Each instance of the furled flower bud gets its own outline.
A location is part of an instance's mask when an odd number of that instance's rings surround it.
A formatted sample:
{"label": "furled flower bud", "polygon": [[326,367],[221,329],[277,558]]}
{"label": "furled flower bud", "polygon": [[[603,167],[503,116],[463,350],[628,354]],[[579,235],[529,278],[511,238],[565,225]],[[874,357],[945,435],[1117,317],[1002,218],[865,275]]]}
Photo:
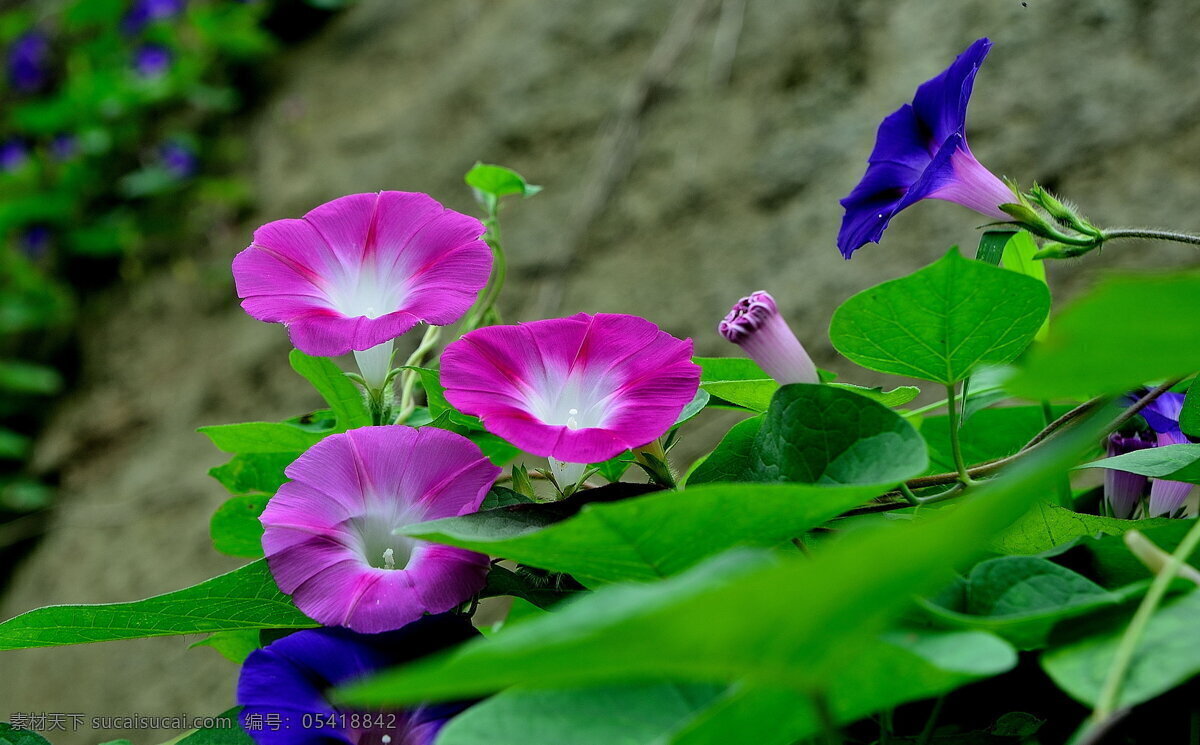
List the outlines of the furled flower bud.
{"label": "furled flower bud", "polygon": [[[1148,480],[1145,476],[1115,469],[1105,469],[1104,478],[1104,498],[1111,514],[1117,518],[1128,519],[1133,517],[1140,502],[1146,491]],[[1144,439],[1137,434],[1127,436],[1119,433],[1114,433],[1109,436],[1107,443],[1107,455],[1111,457],[1143,449],[1154,447],[1155,443],[1151,440]]]}
{"label": "furled flower bud", "polygon": [[719,333],[728,340],[737,344],[759,364],[765,372],[782,385],[793,383],[819,383],[819,378],[816,367],[800,342],[780,314],[775,299],[765,291],[758,291],[738,301],[717,328]]}

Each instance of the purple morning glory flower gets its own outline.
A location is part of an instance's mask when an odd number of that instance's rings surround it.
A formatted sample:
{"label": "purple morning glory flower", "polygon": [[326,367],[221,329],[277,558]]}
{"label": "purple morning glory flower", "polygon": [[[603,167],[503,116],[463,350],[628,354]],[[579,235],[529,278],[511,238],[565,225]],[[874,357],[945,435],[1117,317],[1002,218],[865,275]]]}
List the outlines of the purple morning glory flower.
{"label": "purple morning glory flower", "polygon": [[28,162],[29,156],[28,147],[20,140],[13,137],[0,144],[0,171],[9,172],[18,170]]}
{"label": "purple morning glory flower", "polygon": [[480,417],[487,429],[530,453],[563,463],[584,464],[599,462],[651,442],[668,431],[698,390],[700,370],[691,360],[692,342],[671,336],[646,319],[630,315],[581,313],[569,318],[545,320],[509,326],[492,326],[474,330],[448,346],[443,354],[441,376],[447,398],[459,411]]}
{"label": "purple morning glory flower", "polygon": [[133,69],[138,76],[144,79],[158,78],[165,74],[170,67],[174,55],[169,48],[161,45],[148,43],[140,46],[135,50],[133,58]]}
{"label": "purple morning glory flower", "polygon": [[66,161],[73,157],[78,152],[78,142],[75,136],[69,133],[61,133],[54,136],[50,141],[49,148],[51,154],[53,158],[59,161]]}
{"label": "purple morning glory flower", "polygon": [[139,33],[148,25],[158,21],[167,20],[181,14],[186,4],[186,0],[137,0],[121,21],[121,25],[124,32],[130,36]]}
{"label": "purple morning glory flower", "polygon": [[[1128,520],[1133,517],[1146,491],[1149,479],[1145,476],[1115,469],[1104,469],[1104,498],[1111,514],[1115,517]],[[1107,455],[1111,457],[1135,451],[1154,447],[1156,443],[1137,434],[1127,436],[1114,432],[1109,437],[1106,444]]]}
{"label": "purple morning glory flower", "polygon": [[[1112,469],[1105,469],[1105,498],[1116,517],[1133,517],[1149,483],[1149,501],[1146,512],[1146,517],[1173,516],[1183,507],[1193,488],[1193,484],[1159,478],[1149,479],[1138,475]],[[1185,394],[1166,392],[1146,406],[1140,413],[1150,428],[1149,432],[1128,436],[1115,433],[1108,439],[1108,454],[1112,456],[1135,450],[1191,442],[1181,430],[1179,420],[1185,398]],[[1133,403],[1140,397],[1140,393],[1126,395],[1125,403]]]}
{"label": "purple morning glory flower", "polygon": [[286,324],[294,346],[313,356],[337,356],[351,351],[371,353],[356,356],[369,386],[378,387],[386,375],[393,340],[420,322],[443,326],[455,323],[471,306],[490,275],[493,254],[481,237],[486,230],[478,219],[447,209],[426,194],[386,191],[341,197],[311,211],[301,219],[285,219],[265,224],[254,233],[253,243],[233,259],[235,286],[247,313],[258,320]]}
{"label": "purple morning glory flower", "polygon": [[765,291],[758,291],[738,301],[718,326],[719,333],[726,339],[737,344],[775,380],[782,385],[793,383],[819,383],[817,369],[805,349],[781,315],[773,297]]}
{"label": "purple morning glory flower", "polygon": [[43,88],[49,78],[50,42],[46,35],[36,30],[30,30],[13,41],[8,51],[8,78],[12,88],[23,93],[33,93]]}
{"label": "purple morning glory flower", "polygon": [[443,613],[466,601],[483,587],[490,561],[479,553],[412,539],[394,532],[405,525],[475,512],[500,472],[470,440],[452,432],[430,427],[381,426],[361,428],[326,437],[303,454],[284,471],[290,479],[269,502],[260,519],[264,527],[263,550],[279,589],[291,595],[298,609],[322,624],[344,626],[364,634],[398,629],[428,613]]}
{"label": "purple morning glory flower", "polygon": [[29,259],[36,260],[43,258],[49,251],[53,237],[53,232],[50,227],[42,224],[35,224],[26,228],[21,234],[19,240],[19,248]]}
{"label": "purple morning glory flower", "polygon": [[186,144],[176,141],[169,141],[160,146],[158,155],[160,163],[171,175],[178,179],[183,180],[194,176],[198,167],[198,159],[194,150]]}
{"label": "purple morning glory flower", "polygon": [[975,77],[992,43],[987,38],[976,41],[943,72],[919,86],[912,104],[906,104],[884,119],[878,130],[875,147],[868,160],[868,167],[861,181],[841,203],[846,210],[838,237],[838,248],[848,260],[855,250],[869,242],[878,242],[891,219],[902,210],[922,199],[938,199],[958,203],[994,220],[1009,221],[1010,217],[999,209],[999,205],[1016,201],[1012,190],[976,160],[968,146],[965,134],[966,113]]}
{"label": "purple morning glory flower", "polygon": [[[1179,420],[1185,398],[1185,394],[1168,392],[1161,395],[1142,410],[1141,414],[1156,435],[1156,446],[1188,443],[1189,439],[1181,431]],[[1174,515],[1184,504],[1194,485],[1188,483],[1156,478],[1152,480],[1147,515],[1151,517]]]}
{"label": "purple morning glory flower", "polygon": [[243,665],[237,687],[237,702],[243,708],[239,716],[240,724],[258,745],[431,745],[445,723],[469,706],[472,702],[451,702],[390,711],[358,711],[336,706],[328,699],[328,691],[391,667],[451,647],[479,636],[466,617],[445,614],[424,617],[398,630],[379,634],[360,634],[341,628],[323,628],[298,631],[251,653]]}

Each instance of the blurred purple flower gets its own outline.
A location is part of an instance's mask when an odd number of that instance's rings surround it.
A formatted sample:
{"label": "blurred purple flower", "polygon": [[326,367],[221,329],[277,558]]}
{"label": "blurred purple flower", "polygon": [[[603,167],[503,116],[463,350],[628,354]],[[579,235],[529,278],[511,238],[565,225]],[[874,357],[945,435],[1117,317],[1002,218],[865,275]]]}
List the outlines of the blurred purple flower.
{"label": "blurred purple flower", "polygon": [[159,161],[168,172],[179,180],[183,180],[194,176],[198,168],[198,159],[196,153],[190,146],[178,141],[169,141],[159,147]]}
{"label": "blurred purple flower", "polygon": [[861,181],[841,203],[845,212],[837,243],[842,255],[848,260],[855,250],[869,242],[878,242],[893,216],[921,199],[938,199],[958,203],[995,220],[1006,221],[1012,219],[998,205],[1015,201],[1013,191],[977,161],[969,149],[965,135],[966,113],[975,77],[992,43],[983,37],[972,44],[947,69],[918,88],[912,104],[906,104],[884,119],[878,130],[875,147],[868,160],[868,167]]}
{"label": "blurred purple flower", "polygon": [[133,53],[133,69],[138,76],[144,79],[158,78],[165,74],[169,69],[173,59],[173,54],[170,49],[161,45],[148,43],[140,46]]}
{"label": "blurred purple flower", "polygon": [[793,383],[819,383],[819,375],[810,357],[779,311],[774,298],[766,291],[758,291],[738,301],[718,326],[719,333],[727,340],[737,344],[759,364],[768,375],[781,385]]}
{"label": "blurred purple flower", "polygon": [[427,613],[440,613],[455,608],[483,588],[489,565],[488,556],[458,548],[425,542],[395,532],[405,525],[476,512],[500,472],[469,439],[448,431],[429,427],[418,429],[396,425],[365,427],[326,437],[303,454],[284,471],[290,479],[270,501],[260,518],[264,528],[262,541],[267,563],[281,591],[290,594],[298,608],[321,624],[344,626],[364,634],[399,629]]}
{"label": "blurred purple flower", "polygon": [[70,133],[61,133],[55,135],[51,140],[49,146],[49,150],[54,160],[63,161],[71,159],[78,152],[78,142],[76,136]]}
{"label": "blurred purple flower", "polygon": [[172,18],[183,12],[187,0],[136,0],[121,22],[122,31],[129,35],[140,33],[146,26],[152,23]]}
{"label": "blurred purple flower", "polygon": [[24,142],[16,138],[11,138],[0,144],[0,172],[10,172],[18,170],[28,162],[29,152]]}
{"label": "blurred purple flower", "polygon": [[450,702],[389,711],[358,711],[334,705],[327,696],[330,689],[362,679],[372,674],[466,642],[479,636],[466,617],[446,614],[424,617],[398,630],[379,634],[358,634],[342,628],[305,629],[289,635],[251,653],[242,668],[237,687],[237,703],[243,707],[238,720],[257,745],[431,745],[444,725],[473,702]]}
{"label": "blurred purple flower", "polygon": [[39,31],[30,30],[13,41],[8,51],[8,78],[12,88],[23,93],[32,93],[41,90],[48,80],[51,50],[48,37]]}
{"label": "blurred purple flower", "polygon": [[52,229],[43,224],[34,224],[29,226],[20,234],[19,245],[21,252],[29,258],[35,261],[44,257],[49,251],[52,242],[53,234]]}

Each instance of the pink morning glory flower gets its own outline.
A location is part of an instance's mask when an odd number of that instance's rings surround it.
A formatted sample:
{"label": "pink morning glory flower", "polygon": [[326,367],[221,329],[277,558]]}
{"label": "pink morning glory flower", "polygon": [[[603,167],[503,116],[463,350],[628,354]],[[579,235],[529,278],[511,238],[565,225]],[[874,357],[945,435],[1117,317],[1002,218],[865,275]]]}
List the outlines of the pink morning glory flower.
{"label": "pink morning glory flower", "polygon": [[738,301],[718,326],[719,333],[729,341],[736,343],[760,365],[767,374],[782,385],[793,383],[819,383],[819,377],[816,366],[781,314],[773,297],[765,291],[758,291]]}
{"label": "pink morning glory flower", "polygon": [[978,161],[968,146],[965,133],[967,109],[975,77],[991,46],[989,39],[981,38],[961,53],[946,70],[919,86],[912,103],[904,105],[883,120],[878,129],[875,147],[868,159],[868,167],[860,182],[841,203],[845,212],[837,243],[842,255],[848,260],[855,250],[869,242],[878,242],[893,216],[922,199],[938,199],[958,203],[994,220],[1009,221],[1011,217],[999,209],[999,205],[1016,201],[1012,190]]}
{"label": "pink morning glory flower", "polygon": [[352,351],[374,353],[358,356],[369,386],[378,388],[389,367],[392,341],[421,321],[434,325],[453,324],[469,309],[491,272],[492,253],[481,237],[486,230],[479,220],[445,208],[426,194],[388,191],[377,193],[343,196],[309,212],[301,219],[284,219],[265,224],[254,233],[253,243],[234,258],[233,273],[243,308],[256,319],[286,324],[295,347],[313,356],[336,356]]}
{"label": "pink morning glory flower", "polygon": [[648,320],[628,314],[578,314],[569,318],[545,320],[510,326],[491,326],[472,331],[445,349],[440,375],[450,403],[464,413],[478,416],[489,430],[530,453],[563,463],[586,464],[607,460],[628,449],[648,444],[668,431],[698,390],[700,370],[691,360],[693,342],[670,336]]}
{"label": "pink morning glory flower", "polygon": [[384,426],[360,428],[325,438],[299,457],[285,472],[290,479],[269,502],[260,519],[264,526],[263,549],[279,589],[291,595],[297,607],[317,622],[373,634],[399,628],[428,613],[441,613],[457,606],[482,589],[489,563],[486,556],[465,550],[423,542],[394,532],[412,523],[476,512],[500,472],[473,443],[458,434],[439,429]]}

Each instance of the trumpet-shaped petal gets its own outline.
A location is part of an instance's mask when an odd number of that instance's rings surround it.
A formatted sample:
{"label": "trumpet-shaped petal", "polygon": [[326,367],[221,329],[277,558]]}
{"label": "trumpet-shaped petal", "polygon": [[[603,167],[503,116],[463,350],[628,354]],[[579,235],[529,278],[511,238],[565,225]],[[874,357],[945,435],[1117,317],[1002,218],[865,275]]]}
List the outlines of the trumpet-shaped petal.
{"label": "trumpet-shaped petal", "polygon": [[[1132,518],[1146,491],[1148,480],[1145,476],[1115,469],[1104,469],[1104,497],[1113,516],[1124,519]],[[1125,436],[1114,432],[1107,440],[1107,455],[1111,457],[1156,446],[1154,441],[1145,439],[1137,435]]]}
{"label": "trumpet-shaped petal", "polygon": [[647,320],[634,316],[610,314],[579,314],[569,318],[546,320],[510,326],[491,326],[473,331],[444,350],[441,373],[447,399],[460,411],[480,417],[488,429],[530,453],[572,463],[593,463],[614,457],[624,450],[649,443],[666,432],[697,393],[700,370],[691,360],[692,342],[672,337]]}
{"label": "trumpet-shaped petal", "polygon": [[992,44],[985,38],[976,41],[943,72],[920,86],[911,104],[906,104],[883,120],[878,130],[875,147],[868,159],[868,167],[861,181],[841,203],[845,210],[837,245],[846,259],[867,242],[878,242],[891,219],[902,210],[922,199],[939,199],[961,204],[995,220],[1010,220],[998,205],[1014,201],[1014,194],[1004,183],[976,160],[967,144],[965,129],[967,108],[976,75]]}
{"label": "trumpet-shaped petal", "polygon": [[441,429],[387,426],[362,428],[327,437],[302,455],[285,472],[292,480],[281,487],[262,513],[264,553],[277,584],[306,614],[323,624],[342,626],[367,634],[397,629],[428,613],[442,613],[465,601],[482,588],[488,567],[488,557],[461,549],[436,545],[395,534],[404,525],[476,511],[499,472],[471,441]]}
{"label": "trumpet-shaped petal", "polygon": [[765,372],[782,385],[793,383],[819,383],[819,377],[816,367],[802,345],[780,313],[773,297],[765,291],[758,291],[738,301],[718,326],[719,333],[728,340],[737,344],[759,364]]}
{"label": "trumpet-shaped petal", "polygon": [[375,194],[356,194],[336,199],[309,212],[301,219],[287,219],[268,223],[255,231],[253,243],[233,260],[233,273],[244,310],[259,320],[286,324],[295,347],[314,356],[332,356],[366,350],[394,339],[422,321],[435,325],[454,324],[469,308],[491,272],[492,254],[483,239],[484,227],[477,219],[449,210],[425,194],[386,191]]}
{"label": "trumpet-shaped petal", "polygon": [[456,702],[390,711],[365,712],[336,707],[328,698],[328,691],[393,666],[445,649],[478,636],[466,616],[441,615],[422,618],[396,631],[367,635],[339,628],[306,629],[287,636],[251,653],[241,671],[237,691],[241,725],[258,745],[310,745],[344,743],[351,745],[431,745],[444,723],[467,707],[470,702]]}

